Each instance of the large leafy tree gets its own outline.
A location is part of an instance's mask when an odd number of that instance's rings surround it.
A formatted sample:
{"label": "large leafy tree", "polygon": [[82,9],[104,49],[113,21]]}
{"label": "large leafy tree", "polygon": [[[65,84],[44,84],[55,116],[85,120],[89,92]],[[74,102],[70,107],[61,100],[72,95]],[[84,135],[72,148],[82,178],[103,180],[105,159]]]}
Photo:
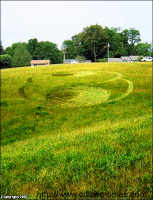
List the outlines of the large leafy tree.
{"label": "large leafy tree", "polygon": [[123,30],[121,33],[120,32],[122,43],[123,41],[123,45],[126,53],[124,54],[126,55],[130,55],[130,51],[129,38],[129,33],[128,29]]}
{"label": "large leafy tree", "polygon": [[[105,29],[107,33],[108,37],[108,41],[110,45],[109,51],[110,50],[109,54],[110,56],[108,57],[119,57],[123,55],[126,55],[126,51],[124,47],[123,40],[122,42],[122,37],[121,32],[120,34],[121,29],[120,27],[108,29],[110,28],[106,27],[105,28]],[[104,56],[107,57],[107,54]]]}
{"label": "large leafy tree", "polygon": [[7,54],[11,56],[12,58],[14,54],[14,49],[13,51],[12,47],[7,47],[5,50],[5,54]]}
{"label": "large leafy tree", "polygon": [[66,58],[68,59],[72,59],[76,57],[77,55],[77,48],[73,40],[65,40],[62,44],[61,50],[66,52]]}
{"label": "large leafy tree", "polygon": [[15,51],[16,48],[20,45],[22,45],[28,52],[28,44],[24,42],[16,42],[18,43],[13,43],[11,47],[7,47],[5,50],[5,54],[8,54],[13,58]]}
{"label": "large leafy tree", "polygon": [[142,56],[152,56],[152,51],[151,44],[145,43],[138,43],[135,47],[135,51],[137,55]]}
{"label": "large leafy tree", "polygon": [[141,41],[140,34],[141,33],[137,30],[133,28],[130,28],[128,31],[128,39],[130,46],[129,51],[129,55],[136,55],[135,49],[135,45]]}
{"label": "large leafy tree", "polygon": [[38,45],[38,41],[35,37],[34,39],[30,39],[28,42],[28,50],[32,57],[32,59],[36,59],[35,55],[34,57],[36,49]]}
{"label": "large leafy tree", "polygon": [[90,54],[91,54],[93,53],[89,53],[87,47],[86,49],[85,44],[83,45],[81,40],[82,36],[82,33],[78,33],[80,34],[77,34],[73,36],[72,35],[72,40],[76,49],[77,53],[77,55],[84,56],[89,59],[90,59]]}
{"label": "large leafy tree", "polygon": [[39,60],[48,59],[50,60],[50,63],[54,64],[58,63],[62,63],[63,56],[61,51],[59,50],[58,49],[56,44],[48,41],[44,41],[42,42],[38,42],[38,44],[36,48],[35,53],[33,56],[37,59]]}
{"label": "large leafy tree", "polygon": [[[97,25],[92,25],[83,29],[83,30],[79,35],[78,37],[75,37],[78,41],[77,41],[79,45],[83,46],[83,48],[81,48],[82,52],[85,57],[89,59],[89,57],[85,55],[88,53],[89,55],[89,53],[93,55],[93,59],[95,63],[96,61],[98,56],[103,53],[104,49],[105,50],[108,38],[106,32],[100,25],[96,24]],[[74,39],[74,37],[72,38]]]}
{"label": "large leafy tree", "polygon": [[22,46],[28,51],[28,44],[25,42],[19,42],[12,44],[12,49],[14,50],[19,46],[21,45]]}
{"label": "large leafy tree", "polygon": [[140,34],[141,33],[137,30],[133,28],[130,28],[128,31],[128,39],[131,45],[132,44],[133,45],[141,41]]}
{"label": "large leafy tree", "polygon": [[126,55],[135,55],[137,54],[135,50],[135,45],[141,41],[140,34],[141,33],[137,30],[133,28],[128,29],[130,30],[126,29],[121,32],[121,35],[122,39],[124,46],[124,47],[126,51]]}
{"label": "large leafy tree", "polygon": [[29,66],[30,65],[31,57],[30,53],[28,52],[22,44],[17,44],[19,45],[15,48],[12,64],[15,68],[16,67]]}
{"label": "large leafy tree", "polygon": [[96,62],[97,58],[98,55],[102,54],[106,47],[107,41],[108,41],[108,37],[105,30],[99,25],[97,23],[96,25],[92,25],[89,27],[84,28],[82,33],[82,37],[81,39],[82,43],[86,46],[87,49],[93,53],[94,57],[94,62]]}

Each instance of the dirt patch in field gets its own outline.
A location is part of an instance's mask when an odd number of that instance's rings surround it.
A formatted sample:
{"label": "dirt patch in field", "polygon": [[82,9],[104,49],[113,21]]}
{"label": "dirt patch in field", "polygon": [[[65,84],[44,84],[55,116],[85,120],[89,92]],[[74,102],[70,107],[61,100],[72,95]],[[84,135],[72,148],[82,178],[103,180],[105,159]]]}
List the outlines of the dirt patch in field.
{"label": "dirt patch in field", "polygon": [[24,90],[25,86],[24,86],[20,88],[19,89],[19,95],[24,98],[27,98],[27,95],[26,95]]}
{"label": "dirt patch in field", "polygon": [[52,76],[70,76],[75,75],[73,73],[63,72],[56,72],[58,73],[53,73]]}
{"label": "dirt patch in field", "polygon": [[71,89],[65,89],[61,90],[53,91],[52,92],[46,95],[46,98],[48,102],[53,103],[61,103],[65,102],[70,99],[74,97],[75,95],[76,97],[76,92],[75,92]]}

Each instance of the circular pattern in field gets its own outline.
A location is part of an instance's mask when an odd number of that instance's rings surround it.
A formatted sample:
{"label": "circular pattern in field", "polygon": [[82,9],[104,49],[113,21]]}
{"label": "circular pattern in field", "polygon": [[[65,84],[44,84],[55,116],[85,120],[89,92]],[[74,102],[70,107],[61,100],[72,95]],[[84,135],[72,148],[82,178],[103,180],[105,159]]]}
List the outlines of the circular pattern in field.
{"label": "circular pattern in field", "polygon": [[83,86],[79,86],[73,89],[78,95],[75,97],[67,101],[67,104],[70,106],[74,107],[83,106],[87,106],[92,105],[99,104],[108,100],[110,96],[110,92],[108,90],[98,87]]}
{"label": "circular pattern in field", "polygon": [[50,93],[46,95],[46,98],[48,102],[57,104],[58,103],[64,103],[68,100],[74,97],[75,95],[76,97],[76,92],[72,89],[59,89],[54,91],[53,91]]}
{"label": "circular pattern in field", "polygon": [[53,73],[52,76],[72,76],[73,74],[74,73],[62,72],[56,72],[58,73]]}
{"label": "circular pattern in field", "polygon": [[92,75],[98,72],[88,71],[80,71],[76,73],[62,72],[53,73],[52,76],[85,76]]}
{"label": "circular pattern in field", "polygon": [[76,76],[86,76],[95,74],[97,72],[89,71],[81,71],[73,75]]}
{"label": "circular pattern in field", "polygon": [[[100,104],[104,102],[109,103],[113,103],[126,97],[132,92],[133,88],[133,82],[129,80],[125,79],[122,78],[122,74],[116,72],[106,71],[101,71],[97,72],[91,71],[82,71],[71,73],[73,72],[68,72],[64,71],[66,72],[58,72],[51,75],[56,76],[72,76],[77,78],[78,77],[82,78],[84,80],[84,76],[86,76],[98,74],[97,76],[93,76],[93,79],[89,78],[88,82],[83,81],[83,82],[74,85],[70,87],[68,86],[63,86],[57,87],[50,91],[45,97],[48,102],[52,104],[57,104],[71,106],[69,107],[88,106],[93,105]],[[31,98],[32,100],[39,97],[38,96],[34,94],[38,94],[37,85],[31,84],[33,83],[31,79],[27,79],[27,83],[21,88],[19,89],[19,93],[22,97],[30,99]],[[119,86],[117,85],[119,80],[122,81]],[[125,88],[124,83],[128,84]],[[122,85],[124,90],[123,92],[122,87]],[[113,74],[113,78],[111,74]],[[30,83],[30,88],[29,86]],[[81,85],[84,84],[86,85]]]}

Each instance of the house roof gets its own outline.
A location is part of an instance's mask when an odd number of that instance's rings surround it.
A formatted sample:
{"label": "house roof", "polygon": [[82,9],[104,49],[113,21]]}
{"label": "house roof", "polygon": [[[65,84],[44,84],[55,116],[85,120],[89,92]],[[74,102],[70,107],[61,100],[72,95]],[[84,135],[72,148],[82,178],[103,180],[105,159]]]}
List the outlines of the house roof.
{"label": "house roof", "polygon": [[108,62],[122,62],[124,61],[120,58],[108,58]]}
{"label": "house roof", "polygon": [[131,60],[130,56],[121,56],[121,59],[124,60],[131,61]]}
{"label": "house roof", "polygon": [[84,62],[91,63],[91,60],[87,60]]}
{"label": "house roof", "polygon": [[[76,59],[65,59],[65,63],[71,63],[72,61],[76,61]],[[86,60],[84,61],[83,62],[83,63],[86,62],[90,63],[92,61],[90,60]]]}
{"label": "house roof", "polygon": [[139,57],[140,56],[131,56],[129,57],[133,60],[131,61],[136,61]]}
{"label": "house roof", "polygon": [[74,59],[65,59],[65,63],[69,63],[73,61],[77,61]]}
{"label": "house roof", "polygon": [[50,60],[31,60],[31,64],[50,64]]}

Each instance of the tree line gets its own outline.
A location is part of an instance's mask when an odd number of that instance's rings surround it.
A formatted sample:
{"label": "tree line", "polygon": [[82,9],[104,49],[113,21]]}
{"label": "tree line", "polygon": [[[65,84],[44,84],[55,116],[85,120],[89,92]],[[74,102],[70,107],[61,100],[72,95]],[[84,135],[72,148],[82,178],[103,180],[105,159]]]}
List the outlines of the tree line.
{"label": "tree line", "polygon": [[28,40],[28,43],[22,42],[15,43],[8,47],[4,50],[3,46],[1,41],[0,46],[0,55],[1,53],[0,62],[1,68],[29,66],[31,60],[50,60],[50,63],[52,64],[63,63],[63,51],[67,52],[66,53],[66,59],[73,59],[79,56],[79,58],[84,58],[93,62],[96,62],[100,60],[107,61],[107,50],[108,44],[110,45],[109,50],[109,58],[117,58],[123,56],[137,55],[140,56],[152,56],[152,51],[151,44],[147,43],[141,43],[140,32],[133,28],[122,30],[120,27],[114,28],[103,27],[97,24],[96,25],[92,25],[83,29],[83,31],[71,37],[71,40],[65,40],[62,44],[61,48],[59,51],[57,44],[47,41],[43,41],[39,42],[36,38]]}
{"label": "tree line", "polygon": [[110,45],[109,50],[109,57],[112,58],[119,58],[122,56],[138,55],[139,56],[151,56],[152,54],[151,44],[145,43],[139,43],[141,42],[140,33],[139,31],[133,28],[123,30],[119,27],[115,28],[107,28],[109,27],[102,28],[100,25],[96,24],[97,25],[92,25],[88,27],[84,28],[82,32],[76,35],[72,36],[72,38],[73,39],[64,41],[62,45],[62,49],[66,51],[66,58],[73,58],[78,55],[82,55],[83,56],[87,59],[93,61],[91,62],[95,62],[99,59],[100,59],[104,58],[106,60],[108,55],[107,54],[107,47],[108,43]]}
{"label": "tree line", "polygon": [[[4,50],[4,49],[1,43],[1,57],[0,62],[1,68],[8,67],[15,67],[30,66],[30,61],[33,60],[50,60],[51,64],[62,63],[62,52],[58,49],[56,44],[53,43],[48,41],[44,41],[38,42],[39,41],[35,38],[36,39],[31,39],[27,42],[29,43],[21,42],[20,42],[12,44],[12,46],[8,47]],[[9,63],[10,64],[6,66],[6,59],[10,61]]]}

